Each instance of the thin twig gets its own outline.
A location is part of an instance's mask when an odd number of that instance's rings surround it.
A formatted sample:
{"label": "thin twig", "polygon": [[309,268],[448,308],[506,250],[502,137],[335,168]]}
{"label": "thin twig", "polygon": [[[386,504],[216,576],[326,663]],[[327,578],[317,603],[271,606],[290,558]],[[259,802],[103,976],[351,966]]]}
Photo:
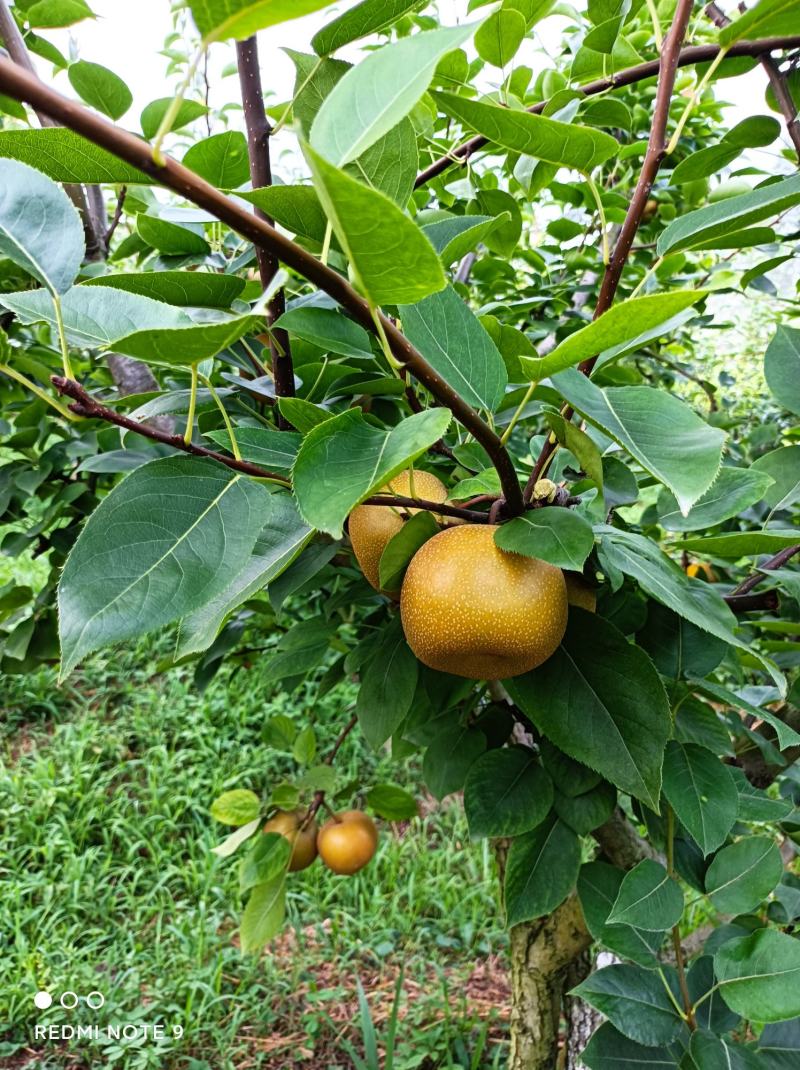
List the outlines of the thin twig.
{"label": "thin twig", "polygon": [[746,595],[767,578],[761,573],[781,568],[800,552],[800,543],[783,549],[758,567],[757,571],[737,586],[731,593],[731,597]]}
{"label": "thin twig", "polygon": [[125,201],[127,193],[127,187],[123,185],[120,189],[119,192],[115,209],[113,216],[105,235],[105,241],[106,247],[109,247],[112,238],[121,220]]}
{"label": "thin twig", "polygon": [[[358,722],[358,715],[354,714],[339,736],[330,750],[323,760],[321,764],[331,766],[346,738],[355,727]],[[325,791],[317,791],[302,822],[304,827],[314,818],[319,810],[325,803]]]}

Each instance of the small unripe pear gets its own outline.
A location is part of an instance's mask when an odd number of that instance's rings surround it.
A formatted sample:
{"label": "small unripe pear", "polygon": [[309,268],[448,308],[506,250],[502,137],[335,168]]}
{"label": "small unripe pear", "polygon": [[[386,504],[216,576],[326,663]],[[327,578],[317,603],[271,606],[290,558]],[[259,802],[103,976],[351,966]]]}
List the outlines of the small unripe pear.
{"label": "small unripe pear", "polygon": [[324,864],[336,874],[345,875],[352,875],[367,865],[374,855],[377,847],[378,835],[376,826],[369,816],[358,810],[350,810],[335,815],[321,827],[317,840],[318,850]]}
{"label": "small unripe pear", "polygon": [[303,870],[312,864],[317,855],[317,822],[312,819],[305,827],[301,826],[306,813],[302,807],[292,811],[279,810],[263,826],[262,833],[279,833],[292,844],[292,852],[288,869],[291,872]]}
{"label": "small unripe pear", "polygon": [[401,594],[401,617],[406,639],[418,659],[433,669],[473,679],[504,679],[525,673],[546,661],[557,649],[565,632],[567,620],[567,592],[562,570],[541,560],[502,550],[494,544],[495,525],[471,525],[446,529],[426,542],[413,558],[406,573]]}

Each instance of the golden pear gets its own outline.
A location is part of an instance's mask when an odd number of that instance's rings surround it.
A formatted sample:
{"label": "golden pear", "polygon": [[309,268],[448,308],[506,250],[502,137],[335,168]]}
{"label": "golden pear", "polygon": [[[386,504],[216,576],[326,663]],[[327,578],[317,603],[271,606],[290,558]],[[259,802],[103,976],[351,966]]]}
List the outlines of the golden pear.
{"label": "golden pear", "polygon": [[345,875],[352,875],[367,865],[374,855],[377,847],[378,833],[375,824],[369,816],[358,810],[351,810],[337,814],[329,819],[321,828],[317,840],[318,852],[324,864],[336,874]]}
{"label": "golden pear", "polygon": [[313,819],[305,828],[301,827],[306,811],[302,807],[292,811],[278,810],[275,815],[266,822],[262,829],[262,833],[276,833],[285,837],[293,846],[288,870],[292,872],[300,871],[311,865],[317,855],[317,823]]}

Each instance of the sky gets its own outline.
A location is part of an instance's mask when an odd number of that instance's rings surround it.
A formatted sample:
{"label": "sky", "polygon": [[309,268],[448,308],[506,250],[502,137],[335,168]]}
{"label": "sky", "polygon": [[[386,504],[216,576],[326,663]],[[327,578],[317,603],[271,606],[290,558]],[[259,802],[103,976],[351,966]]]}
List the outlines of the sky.
{"label": "sky", "polygon": [[[166,58],[159,53],[172,27],[169,0],[93,0],[91,6],[99,17],[94,21],[85,21],[68,30],[47,33],[48,38],[70,56],[100,63],[112,69],[126,81],[134,95],[134,105],[120,122],[132,129],[138,129],[138,116],[144,106],[153,99],[173,94],[178,79],[166,79]],[[352,0],[343,0],[315,14],[287,22],[262,32],[258,37],[264,89],[273,93],[273,103],[288,99],[294,80],[294,67],[282,47],[311,52],[310,40],[317,30],[339,12],[353,5]],[[727,114],[729,126],[750,114],[767,113],[764,97],[764,76],[757,68],[745,76],[726,79],[718,83],[718,94],[733,105]],[[223,77],[223,71],[235,58],[233,44],[222,43],[211,46],[209,61],[212,104],[220,105],[239,98],[237,77]],[[537,29],[545,49],[557,49],[564,19],[556,15],[544,20]],[[439,0],[439,9],[443,23],[454,24],[466,18],[466,0]],[[289,133],[276,145],[278,169],[280,173],[280,149],[287,151],[286,166],[297,162],[293,139]],[[518,60],[540,70],[548,61],[535,53],[534,43],[528,43],[528,53],[520,52]],[[767,167],[775,164],[777,143],[751,160]],[[65,74],[58,74],[53,85],[69,95],[74,95]],[[343,59],[359,55],[356,45],[342,52]],[[785,162],[780,170],[789,170]]]}

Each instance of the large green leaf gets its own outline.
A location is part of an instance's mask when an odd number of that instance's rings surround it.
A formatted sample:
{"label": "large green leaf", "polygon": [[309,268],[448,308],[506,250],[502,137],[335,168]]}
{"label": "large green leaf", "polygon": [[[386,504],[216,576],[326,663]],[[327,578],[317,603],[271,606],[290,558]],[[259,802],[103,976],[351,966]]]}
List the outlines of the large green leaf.
{"label": "large green leaf", "polygon": [[641,1045],[631,1040],[616,1029],[610,1022],[606,1022],[593,1033],[589,1043],[580,1056],[582,1061],[590,1070],[618,1070],[624,1066],[625,1070],[651,1070],[656,1067],[662,1070],[678,1070],[679,1066],[686,1066],[682,1061],[682,1051],[677,1047],[657,1047]]}
{"label": "large green leaf", "polygon": [[705,886],[713,904],[722,914],[744,914],[758,907],[780,881],[783,871],[783,865],[780,852],[773,840],[763,837],[752,837],[737,842],[721,850],[713,859],[706,873]]}
{"label": "large green leaf", "polygon": [[[258,464],[267,469],[289,472],[294,464],[302,441],[302,436],[297,432],[279,431],[275,428],[243,426],[236,429],[236,440],[243,458]],[[230,451],[231,447],[230,435],[226,429],[207,433],[207,437]]]}
{"label": "large green leaf", "polygon": [[800,445],[781,447],[759,457],[753,462],[752,469],[771,477],[775,483],[764,493],[764,501],[772,509],[779,508],[787,508],[800,499]]}
{"label": "large green leaf", "polygon": [[185,154],[182,161],[183,165],[196,173],[213,185],[223,189],[232,189],[249,181],[250,173],[247,142],[243,134],[238,131],[226,131],[195,142]]}
{"label": "large green leaf", "polygon": [[392,25],[405,15],[422,5],[422,0],[364,0],[338,16],[316,33],[311,42],[316,53],[321,56],[328,55],[347,44],[366,36],[383,31]]}
{"label": "large green leaf", "polygon": [[407,568],[412,558],[425,542],[441,531],[433,513],[421,510],[406,521],[398,532],[390,539],[381,555],[379,563],[379,579],[381,591],[399,591]]}
{"label": "large green leaf", "polygon": [[739,40],[796,33],[797,29],[797,10],[795,0],[761,0],[756,5],[719,31],[719,38],[721,45],[728,46]]}
{"label": "large green leaf", "polygon": [[166,255],[190,255],[205,256],[211,251],[199,228],[192,228],[155,216],[140,214],[137,218],[137,231],[140,238],[148,245]]}
{"label": "large green leaf", "polygon": [[476,247],[496,227],[509,219],[508,213],[498,216],[479,215],[453,216],[437,220],[422,227],[423,231],[439,254],[443,263],[447,266],[460,259],[468,252]]}
{"label": "large green leaf", "polygon": [[270,511],[269,491],[214,461],[185,457],[167,457],[138,468],[114,488],[91,515],[69,555],[59,583],[58,600],[63,676],[69,673],[86,654],[101,647],[136,638],[180,618],[215,598],[246,565]]}
{"label": "large green leaf", "polygon": [[[669,1044],[677,1038],[683,1024],[658,972],[627,964],[616,964],[597,970],[573,990],[575,994],[605,1015],[616,1028],[631,1040],[643,1045],[652,1046]],[[664,972],[677,991],[677,981],[672,980],[674,972],[667,967]]]}
{"label": "large green leaf", "polygon": [[245,199],[259,208],[268,216],[293,233],[321,244],[324,240],[327,223],[325,214],[316,191],[311,185],[276,185],[249,191],[237,191],[237,196]]}
{"label": "large green leaf", "polygon": [[645,386],[626,386],[601,389],[573,367],[553,377],[554,385],[578,412],[624,447],[645,469],[673,492],[683,513],[687,515],[691,507],[712,485],[719,471],[726,436],[724,432],[707,424],[685,403],[664,391]]}
{"label": "large green leaf", "polygon": [[619,143],[610,135],[596,129],[563,122],[525,111],[501,107],[497,104],[473,100],[450,93],[438,91],[432,94],[442,109],[492,142],[509,150],[533,156],[548,163],[570,167],[585,173],[607,160],[619,150]]}
{"label": "large green leaf", "polygon": [[314,151],[339,167],[357,158],[408,114],[427,90],[438,62],[445,54],[465,42],[474,33],[474,24],[442,28],[402,38],[372,53],[345,74],[325,99],[312,125],[309,140]]}
{"label": "large green leaf", "polygon": [[738,793],[731,774],[719,758],[703,747],[671,741],[665,755],[663,788],[665,796],[678,818],[706,856],[725,842],[737,818],[738,810]]}
{"label": "large green leaf", "polygon": [[800,746],[800,734],[764,706],[756,706],[727,688],[713,682],[704,681],[696,683],[697,690],[702,692],[719,704],[729,706],[758,720],[763,720],[770,724],[775,730],[779,746],[782,751],[791,746]]}
{"label": "large green leaf", "polygon": [[379,647],[363,672],[356,705],[360,727],[366,739],[373,747],[378,748],[398,729],[409,710],[414,697],[418,673],[418,663],[407,644],[399,617],[395,617],[384,631]]}
{"label": "large green leaf", "polygon": [[766,351],[764,361],[764,374],[771,393],[778,403],[784,408],[796,414],[800,414],[800,330],[782,325],[777,329]]}
{"label": "large green leaf", "polygon": [[263,29],[313,12],[327,6],[332,0],[189,0],[188,6],[206,45],[218,41],[233,39],[242,40]]}
{"label": "large green leaf", "polygon": [[[226,617],[250,597],[265,587],[292,563],[312,537],[314,532],[300,518],[290,494],[281,493],[269,495],[268,514],[264,527],[257,537],[250,557],[245,565],[216,596],[182,618],[179,625],[177,656],[181,657],[207,649],[214,640]],[[283,435],[287,432],[274,432]]]}
{"label": "large green leaf", "polygon": [[690,1042],[690,1052],[682,1066],[686,1070],[765,1070],[764,1064],[754,1051],[727,1037],[721,1037],[712,1032],[699,1029],[692,1034]]}
{"label": "large green leaf", "polygon": [[575,885],[581,862],[581,848],[579,838],[567,825],[557,819],[550,819],[531,831],[513,838],[507,857],[504,887],[504,896],[507,924],[511,926],[549,914],[565,900]]}
{"label": "large green leaf", "polygon": [[[155,136],[173,105],[174,97],[163,97],[152,101],[141,111],[140,122],[144,138],[150,140]],[[167,132],[179,130],[195,121],[208,113],[209,108],[198,101],[184,98],[180,103],[177,112],[172,118]]]}
{"label": "large green leaf", "polygon": [[152,184],[154,180],[103,149],[70,130],[58,126],[34,130],[0,130],[0,158],[14,159],[34,166],[56,182],[97,184],[102,183]]}
{"label": "large green leaf", "polygon": [[554,810],[558,817],[580,836],[588,835],[611,818],[617,803],[617,789],[607,781],[602,780],[597,786],[582,794],[567,793],[558,789],[554,801]]}
{"label": "large green leaf", "polygon": [[520,357],[521,363],[532,379],[538,380],[563,370],[648,332],[649,338],[658,337],[654,330],[661,325],[667,330],[673,317],[705,296],[706,291],[679,291],[634,298],[614,304],[608,311],[586,326],[571,334],[545,357]]}
{"label": "large green leaf", "polygon": [[[54,295],[65,293],[72,284],[80,268],[85,250],[83,231],[79,215],[64,191],[42,173],[20,162],[2,159],[0,163],[0,255],[8,258],[35,277]],[[53,308],[49,295],[46,302]]]}
{"label": "large green leaf", "polygon": [[493,411],[500,404],[507,384],[507,372],[501,355],[486,330],[453,288],[449,286],[415,304],[402,305],[399,310],[404,332],[410,341],[422,354],[431,366],[472,406]]}
{"label": "large green leaf", "polygon": [[758,1053],[764,1065],[764,1070],[794,1070],[800,1060],[800,1018],[783,1023],[766,1025],[762,1031],[758,1043]]}
{"label": "large green leaf", "polygon": [[723,533],[706,537],[694,537],[686,539],[681,545],[687,552],[703,554],[732,559],[763,553],[772,554],[798,543],[798,531],[794,529],[768,529],[760,531]]}
{"label": "large green leaf", "polygon": [[682,514],[673,495],[664,489],[658,499],[657,508],[661,525],[670,531],[684,531],[706,530],[738,514],[751,505],[761,500],[772,483],[771,477],[765,473],[750,469],[743,469],[730,466],[723,466],[713,484],[695,503],[687,515]]}
{"label": "large green leaf", "polygon": [[101,286],[115,288],[177,306],[229,309],[232,303],[244,290],[245,280],[237,276],[207,271],[187,271],[169,270],[165,271],[131,272],[104,275],[85,281],[82,286]]}
{"label": "large green leaf", "polygon": [[680,887],[661,864],[651,859],[644,859],[625,875],[608,919],[610,924],[624,924],[648,931],[663,932],[677,924],[683,912],[684,900]]}
{"label": "large green leaf", "polygon": [[401,207],[405,207],[413,191],[419,162],[416,130],[410,118],[404,118],[375,142],[363,153],[344,167],[345,172],[371,188],[379,190]]}
{"label": "large green leaf", "polygon": [[671,717],[666,695],[658,673],[646,653],[629,643],[609,621],[576,607],[571,607],[566,635],[556,653],[538,669],[505,683],[515,702],[531,717],[538,729],[567,754],[601,773],[608,781],[645,802],[650,808],[658,810],[664,749],[671,730]]}
{"label": "large green leaf", "polygon": [[115,121],[120,119],[133,103],[132,93],[124,81],[112,71],[101,65],[83,60],[79,60],[69,65],[68,76],[71,84],[82,100]]}
{"label": "large green leaf", "polygon": [[663,257],[669,252],[698,247],[710,240],[717,240],[740,231],[754,223],[778,215],[787,209],[800,202],[800,175],[794,175],[741,195],[728,198],[688,213],[671,222],[661,233],[657,242],[657,254]]}
{"label": "large green leaf", "polygon": [[582,865],[578,880],[577,889],[587,927],[593,938],[615,953],[648,968],[654,968],[658,962],[656,954],[663,940],[663,933],[635,929],[629,925],[609,923],[608,919],[616,901],[625,875],[623,871],[605,862],[595,861]]}
{"label": "large green leaf", "polygon": [[442,436],[450,423],[450,413],[441,409],[430,409],[407,418],[390,430],[381,430],[369,424],[358,410],[349,410],[313,428],[304,439],[293,470],[294,489],[301,513],[310,525],[335,536],[340,535],[345,518],[357,504],[380,489]]}
{"label": "large green leaf", "polygon": [[501,549],[540,559],[564,569],[580,571],[594,544],[594,535],[590,524],[580,515],[566,508],[551,507],[533,510],[499,527],[495,535],[495,542]]}
{"label": "large green leaf", "polygon": [[285,912],[286,888],[287,883],[285,873],[281,876],[273,881],[259,884],[253,887],[241,918],[240,927],[240,942],[243,953],[256,953],[281,930]]}
{"label": "large green leaf", "polygon": [[486,62],[501,69],[505,67],[517,52],[524,38],[526,29],[525,19],[521,13],[510,7],[505,7],[493,12],[482,24],[476,32],[474,44],[479,56]]}
{"label": "large green leaf", "polygon": [[466,778],[473,764],[486,750],[487,742],[484,733],[474,728],[456,723],[451,723],[437,732],[427,748],[423,760],[423,775],[426,785],[435,798],[442,800],[446,795],[464,789]]}
{"label": "large green leaf", "polygon": [[369,336],[365,330],[353,321],[332,309],[309,307],[300,307],[288,311],[272,325],[280,328],[329,352],[357,358],[370,358],[372,354]]}
{"label": "large green leaf", "polygon": [[468,775],[464,792],[464,807],[472,837],[511,837],[530,831],[542,823],[550,810],[553,800],[553,788],[551,780],[532,751],[522,746],[490,750],[473,764]]}
{"label": "large green leaf", "polygon": [[329,163],[306,145],[305,151],[321,203],[364,294],[373,306],[384,304],[412,304],[445,287],[446,280],[441,262],[430,243],[418,227],[385,195],[364,185]]}
{"label": "large green leaf", "polygon": [[722,997],[731,1009],[749,1019],[762,1022],[779,1022],[800,1016],[800,943],[797,939],[772,929],[761,929],[749,936],[726,942],[715,954],[714,963]]}

